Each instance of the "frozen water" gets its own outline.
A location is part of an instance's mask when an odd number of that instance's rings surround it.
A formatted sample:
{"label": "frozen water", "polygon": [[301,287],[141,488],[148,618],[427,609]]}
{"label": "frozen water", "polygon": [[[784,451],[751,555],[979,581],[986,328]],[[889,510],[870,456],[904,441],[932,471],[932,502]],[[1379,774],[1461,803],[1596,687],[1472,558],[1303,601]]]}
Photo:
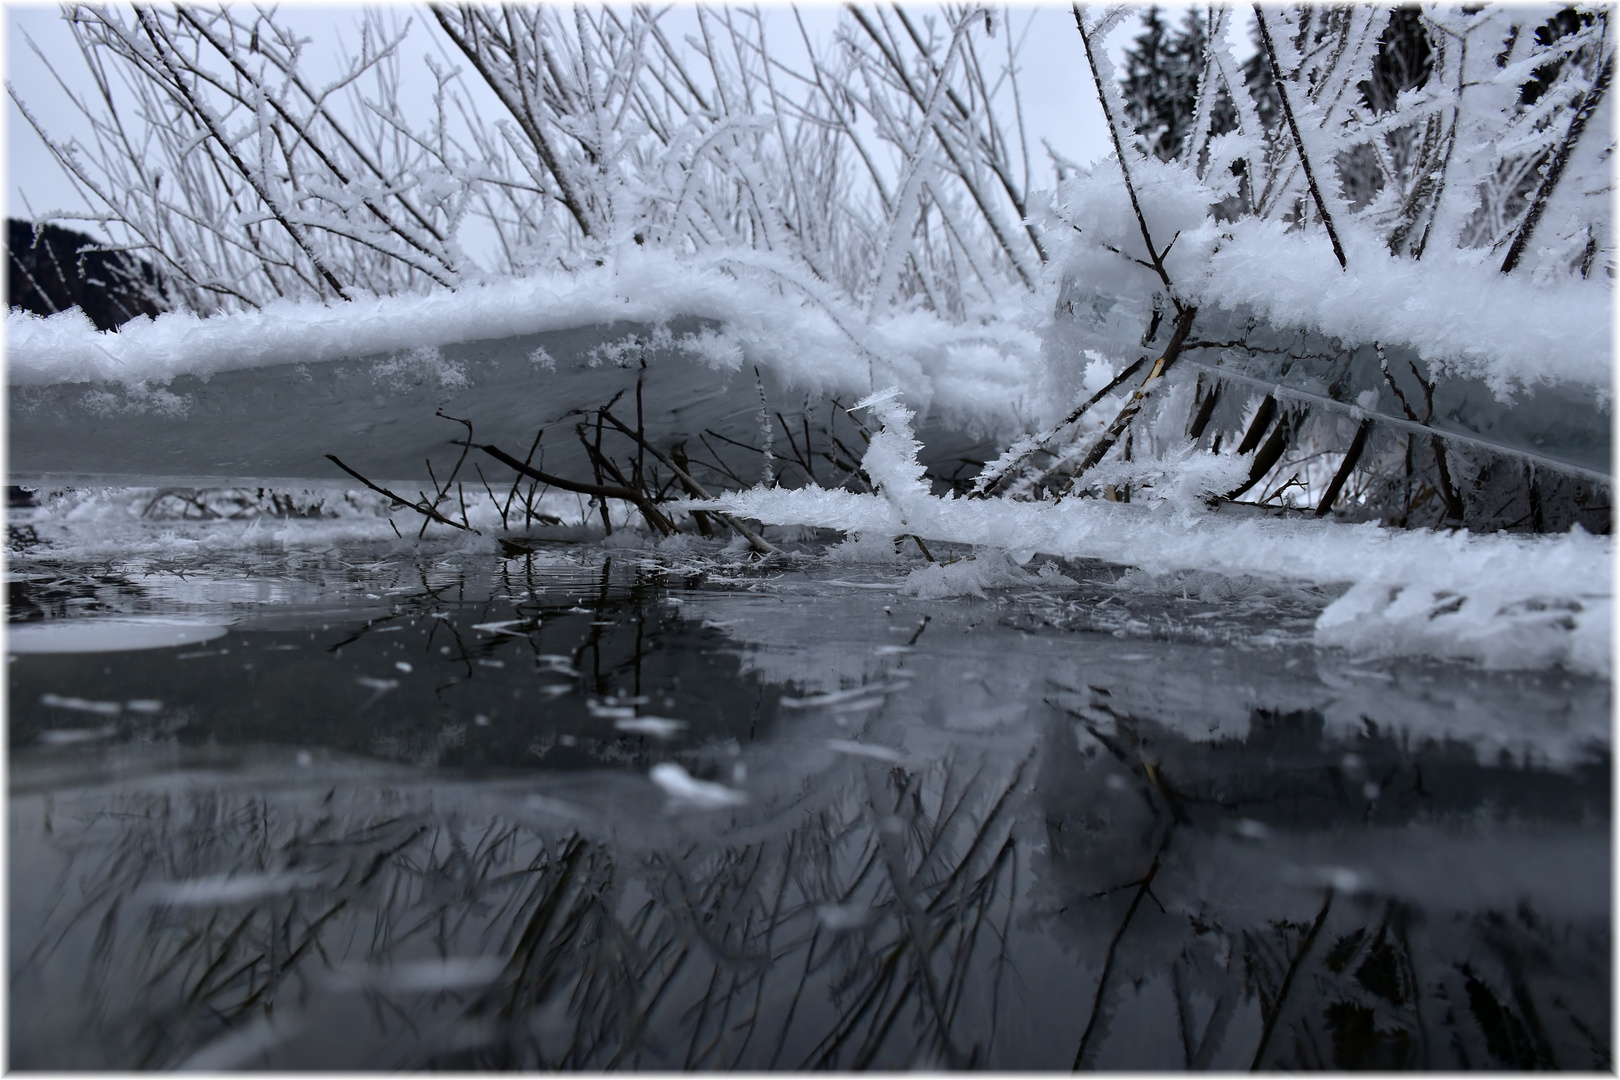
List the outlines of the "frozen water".
{"label": "frozen water", "polygon": [[[1209,572],[1156,574],[1078,558],[1010,566],[972,592],[933,598],[903,587],[928,562],[915,552],[873,565],[802,555],[750,570],[716,543],[682,548],[553,546],[512,558],[477,547],[376,542],[319,548],[199,545],[182,557],[77,560],[34,552],[11,580],[11,617],[74,628],[136,615],[228,626],[207,655],[168,649],[12,655],[10,673],[12,941],[12,1031],[12,1061],[45,1067],[313,1067],[611,1063],[647,1068],[891,1064],[970,1053],[992,1069],[1067,1068],[1089,1011],[1101,1009],[1100,1067],[1183,1068],[1176,995],[1193,1025],[1223,1033],[1217,1067],[1248,1067],[1270,1006],[1245,986],[1277,986],[1310,925],[1322,925],[1296,979],[1292,1010],[1316,1024],[1367,994],[1384,959],[1432,974],[1381,1021],[1380,1052],[1492,1061],[1495,1017],[1537,1009],[1550,1062],[1589,1068],[1608,1048],[1610,686],[1555,667],[1511,672],[1418,657],[1356,658],[1317,647],[1312,630],[1334,591]],[[930,1018],[923,983],[884,990],[884,956],[917,981],[926,962],[956,1009],[948,1026]],[[74,741],[87,713],[51,704],[70,698],[120,707],[93,741]],[[249,962],[292,928],[269,990]],[[758,993],[754,1038],[714,1039]],[[635,947],[629,968],[597,951],[594,926]],[[138,889],[158,923],[108,913]],[[208,929],[223,908],[244,928],[235,939]],[[889,1028],[836,1033],[898,1009]],[[65,908],[51,898],[55,880],[85,899]],[[878,995],[863,1013],[838,986]],[[273,1029],[253,1018],[264,1000],[275,1002]],[[492,1018],[509,1006],[522,1035]],[[1151,866],[1151,898],[1131,902]],[[1448,1015],[1440,999],[1482,1003]],[[1515,984],[1524,956],[1542,966]]]}

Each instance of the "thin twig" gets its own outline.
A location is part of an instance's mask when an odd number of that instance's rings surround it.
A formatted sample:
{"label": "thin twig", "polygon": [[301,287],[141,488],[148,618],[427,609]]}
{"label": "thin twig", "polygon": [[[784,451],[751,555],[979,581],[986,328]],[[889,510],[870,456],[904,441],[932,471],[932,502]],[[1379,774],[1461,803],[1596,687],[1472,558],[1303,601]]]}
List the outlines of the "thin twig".
{"label": "thin twig", "polygon": [[[690,474],[670,457],[646,440],[639,431],[633,432],[604,408],[600,414],[606,421],[631,438],[640,446],[652,454],[678,477],[692,496],[708,500],[713,498]],[[710,511],[745,539],[756,553],[763,555],[776,554],[778,550],[730,515],[717,511]]]}
{"label": "thin twig", "polygon": [[433,520],[454,528],[480,535],[479,531],[465,524],[458,523],[444,516],[426,502],[425,496],[420,504],[405,499],[388,489],[375,484],[332,454],[323,455],[368,488],[391,499],[396,504],[410,508]]}

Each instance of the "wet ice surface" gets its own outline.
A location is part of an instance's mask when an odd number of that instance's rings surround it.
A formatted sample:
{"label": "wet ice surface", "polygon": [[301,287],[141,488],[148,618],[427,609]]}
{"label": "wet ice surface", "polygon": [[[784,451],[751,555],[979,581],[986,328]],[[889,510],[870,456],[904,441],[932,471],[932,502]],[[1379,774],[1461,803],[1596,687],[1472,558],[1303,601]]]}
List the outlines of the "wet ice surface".
{"label": "wet ice surface", "polygon": [[[1557,672],[1487,673],[1454,663],[1355,664],[1310,647],[1311,620],[1334,597],[1311,589],[1209,576],[1150,578],[1115,567],[1069,564],[984,596],[921,601],[900,591],[903,569],[807,560],[749,572],[703,549],[660,553],[580,546],[512,558],[456,550],[230,553],[85,566],[25,559],[9,582],[10,816],[11,1062],[21,1068],[780,1067],[1200,1068],[1401,1066],[1610,1068],[1610,686]],[[28,643],[75,625],[118,650],[76,653]]]}

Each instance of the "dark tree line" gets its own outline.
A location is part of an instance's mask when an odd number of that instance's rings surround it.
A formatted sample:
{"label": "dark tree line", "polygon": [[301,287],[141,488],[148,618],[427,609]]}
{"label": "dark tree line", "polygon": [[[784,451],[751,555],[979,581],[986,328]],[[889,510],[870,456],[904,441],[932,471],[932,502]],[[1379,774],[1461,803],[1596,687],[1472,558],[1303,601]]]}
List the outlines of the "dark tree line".
{"label": "dark tree line", "polygon": [[[1127,66],[1122,88],[1129,119],[1149,150],[1163,161],[1177,158],[1192,127],[1208,35],[1207,9],[1186,8],[1178,26],[1170,27],[1158,7],[1150,7],[1143,17],[1143,30],[1126,54]],[[1432,69],[1432,48],[1419,9],[1412,7],[1391,8],[1371,80],[1359,83],[1363,101],[1375,114],[1392,110],[1401,91],[1423,87]],[[1262,122],[1269,132],[1280,116],[1271,71],[1256,42],[1255,51],[1242,65],[1244,81],[1254,99]],[[1217,94],[1211,113],[1211,133],[1222,134],[1236,129],[1238,114],[1224,89]],[[1558,16],[1559,32],[1544,26],[1538,34],[1570,33],[1581,24],[1571,10]],[[1294,42],[1297,48],[1305,48],[1309,42]]]}
{"label": "dark tree line", "polygon": [[154,316],[165,310],[156,273],[149,263],[125,252],[109,251],[87,234],[48,223],[37,224],[13,218],[8,219],[6,297],[8,307],[46,316],[78,307],[99,330],[112,330],[140,315]]}

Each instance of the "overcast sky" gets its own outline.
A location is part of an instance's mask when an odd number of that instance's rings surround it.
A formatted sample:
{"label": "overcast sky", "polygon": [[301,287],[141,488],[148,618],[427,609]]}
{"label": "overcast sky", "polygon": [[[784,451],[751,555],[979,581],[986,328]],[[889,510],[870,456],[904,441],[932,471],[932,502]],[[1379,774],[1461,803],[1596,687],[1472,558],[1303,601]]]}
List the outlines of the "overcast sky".
{"label": "overcast sky", "polygon": [[[1107,131],[1068,6],[1012,7],[1012,26],[1022,42],[1019,57],[1021,94],[1032,148],[1032,187],[1049,187],[1051,172],[1041,141],[1045,139],[1063,156],[1086,164],[1108,153]],[[5,14],[7,78],[38,118],[54,133],[85,136],[85,127],[23,35],[32,38],[60,72],[78,88],[86,79],[82,62],[57,6],[7,5]],[[82,207],[55,162],[8,96],[5,108],[7,161],[6,208],[10,216],[30,217]],[[357,41],[358,12],[354,7],[298,4],[281,6],[281,19],[314,40],[314,53],[336,59],[344,42]],[[414,21],[402,51],[405,71],[413,70],[425,52],[442,56],[447,43],[426,25],[432,17],[421,8],[399,6],[395,10]],[[812,38],[826,38],[835,26],[840,9],[831,5],[800,7]],[[787,9],[769,10],[767,30],[787,45],[797,37]],[[1109,38],[1117,63],[1139,24],[1131,18]],[[450,62],[465,67],[459,53]],[[492,97],[485,107],[499,109]]]}

